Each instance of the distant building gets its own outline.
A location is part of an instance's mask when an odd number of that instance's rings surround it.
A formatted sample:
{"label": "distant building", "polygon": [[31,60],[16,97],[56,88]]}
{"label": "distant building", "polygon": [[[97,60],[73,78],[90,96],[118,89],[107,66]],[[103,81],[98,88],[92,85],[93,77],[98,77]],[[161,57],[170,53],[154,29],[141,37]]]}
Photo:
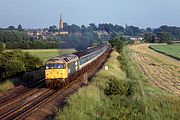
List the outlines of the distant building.
{"label": "distant building", "polygon": [[133,43],[140,43],[143,39],[143,37],[139,36],[129,36],[123,35],[124,38],[129,39],[133,41],[135,42]]}
{"label": "distant building", "polygon": [[59,30],[58,35],[67,35],[69,33],[67,31],[63,31],[64,26],[64,22],[62,17],[62,13],[60,16],[59,25]]}
{"label": "distant building", "polygon": [[68,32],[60,31],[62,32],[57,33],[60,35],[68,35]]}
{"label": "distant building", "polygon": [[101,30],[93,32],[97,34],[99,39],[105,36],[109,36],[111,34],[109,34],[105,31],[99,31]]}

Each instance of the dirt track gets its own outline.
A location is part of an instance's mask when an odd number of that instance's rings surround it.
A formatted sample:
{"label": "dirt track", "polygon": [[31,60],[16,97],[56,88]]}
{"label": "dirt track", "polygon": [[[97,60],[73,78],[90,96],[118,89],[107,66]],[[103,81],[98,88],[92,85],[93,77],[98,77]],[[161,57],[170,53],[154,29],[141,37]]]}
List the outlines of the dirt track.
{"label": "dirt track", "polygon": [[150,80],[151,80],[154,85],[168,92],[169,93],[180,96],[180,61],[174,59],[164,55],[156,52],[148,48],[149,44],[142,44],[138,45],[133,45],[128,47],[133,51],[132,54],[132,59],[137,63],[139,67],[142,71],[145,76]]}

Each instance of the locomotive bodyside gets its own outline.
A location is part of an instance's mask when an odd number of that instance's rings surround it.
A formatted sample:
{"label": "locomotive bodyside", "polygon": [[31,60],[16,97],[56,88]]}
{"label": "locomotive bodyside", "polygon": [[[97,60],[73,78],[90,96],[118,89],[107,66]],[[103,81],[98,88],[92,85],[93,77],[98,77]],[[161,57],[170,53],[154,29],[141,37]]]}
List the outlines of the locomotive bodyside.
{"label": "locomotive bodyside", "polygon": [[88,64],[89,64],[94,60],[104,53],[106,51],[107,47],[106,45],[103,45],[99,46],[93,50],[94,49],[90,50],[87,50],[86,54],[81,55],[83,54],[81,52],[79,53],[73,53],[79,57],[79,67],[80,69],[87,65]]}

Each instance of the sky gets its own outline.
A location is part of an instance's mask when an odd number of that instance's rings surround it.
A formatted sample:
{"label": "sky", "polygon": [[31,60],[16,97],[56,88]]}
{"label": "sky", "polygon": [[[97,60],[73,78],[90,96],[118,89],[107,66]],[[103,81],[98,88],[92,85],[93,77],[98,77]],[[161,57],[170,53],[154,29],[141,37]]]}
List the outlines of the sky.
{"label": "sky", "polygon": [[149,27],[156,28],[162,25],[180,26],[180,0],[0,0],[0,28],[4,28],[12,25],[16,27],[20,24],[25,28],[47,28],[51,25],[55,25],[58,26],[59,18],[61,12],[63,15],[63,20],[69,24],[76,24],[80,26],[83,25],[89,25],[89,23],[94,23],[97,25],[100,23],[108,23],[117,24],[122,26],[129,25],[133,25],[141,28],[145,28]]}

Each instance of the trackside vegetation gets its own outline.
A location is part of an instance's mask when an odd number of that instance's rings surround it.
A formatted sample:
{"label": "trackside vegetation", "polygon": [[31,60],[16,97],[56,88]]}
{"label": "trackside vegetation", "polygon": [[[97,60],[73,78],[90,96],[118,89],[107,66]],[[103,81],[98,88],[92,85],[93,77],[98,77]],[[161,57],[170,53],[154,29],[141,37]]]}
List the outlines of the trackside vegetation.
{"label": "trackside vegetation", "polygon": [[150,48],[154,49],[154,50],[164,54],[170,56],[179,60],[180,60],[180,44],[176,44],[172,45],[151,45]]}
{"label": "trackside vegetation", "polygon": [[105,64],[104,66],[108,66],[110,68],[107,70],[103,69],[98,72],[92,80],[89,86],[82,88],[75,94],[71,96],[67,101],[67,105],[63,109],[59,109],[55,118],[58,120],[87,120],[96,119],[107,120],[111,119],[116,120],[128,120],[132,119],[137,120],[163,120],[161,119],[167,120],[171,119],[172,120],[178,120],[180,117],[180,98],[176,96],[173,96],[154,86],[143,76],[139,69],[136,65],[131,59],[131,55],[132,51],[131,51],[126,47],[124,47],[123,51],[119,53],[112,51],[111,56]]}
{"label": "trackside vegetation", "polygon": [[41,66],[42,66],[42,60],[37,57],[33,56],[26,52],[18,51],[20,50],[14,50],[16,51],[5,52],[1,54],[0,55],[0,81],[2,81],[7,78],[10,77],[20,74],[22,74],[24,72],[30,71],[35,69]]}

